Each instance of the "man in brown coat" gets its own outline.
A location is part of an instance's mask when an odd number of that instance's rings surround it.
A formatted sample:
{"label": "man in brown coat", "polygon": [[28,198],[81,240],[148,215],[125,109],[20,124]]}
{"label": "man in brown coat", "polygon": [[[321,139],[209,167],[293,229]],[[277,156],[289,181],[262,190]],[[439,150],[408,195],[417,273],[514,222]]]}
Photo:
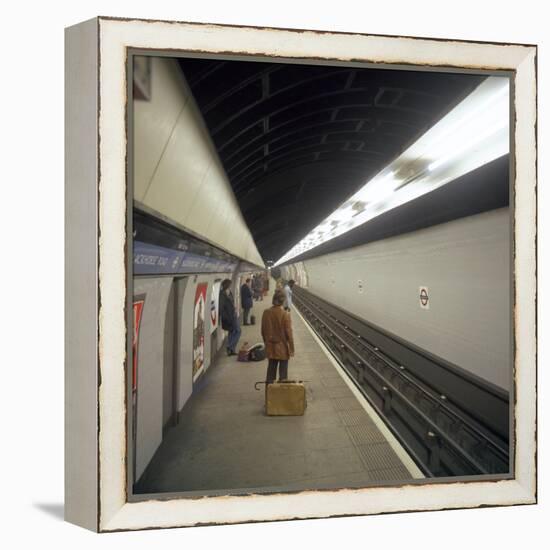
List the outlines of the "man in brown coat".
{"label": "man in brown coat", "polygon": [[262,318],[262,324],[261,331],[266,350],[266,355],[268,359],[268,365],[266,379],[267,384],[276,380],[277,368],[279,368],[279,380],[283,380],[287,379],[288,367],[288,360],[294,356],[294,345],[290,315],[282,307],[286,297],[282,291],[275,291],[273,298],[273,307],[264,311]]}

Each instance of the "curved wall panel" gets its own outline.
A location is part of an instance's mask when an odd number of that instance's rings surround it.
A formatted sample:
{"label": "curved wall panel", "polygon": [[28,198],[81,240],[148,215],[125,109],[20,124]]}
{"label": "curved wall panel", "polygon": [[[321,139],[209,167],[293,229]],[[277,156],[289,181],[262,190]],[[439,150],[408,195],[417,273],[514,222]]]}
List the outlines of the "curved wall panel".
{"label": "curved wall panel", "polygon": [[162,441],[163,419],[163,392],[165,351],[165,326],[167,314],[167,307],[172,285],[172,277],[139,279],[134,282],[134,295],[143,297],[144,303],[139,332],[137,363],[137,382],[138,386],[137,411],[136,478],[140,477]]}
{"label": "curved wall panel", "polygon": [[[503,208],[304,261],[310,291],[367,321],[506,390],[510,389],[512,359],[511,348],[510,217],[508,208]],[[422,307],[420,300],[420,287],[427,287],[429,307]]]}
{"label": "curved wall panel", "polygon": [[134,100],[134,200],[198,236],[255,265],[264,265],[232,190],[187,84],[175,60],[152,57],[151,100]]}

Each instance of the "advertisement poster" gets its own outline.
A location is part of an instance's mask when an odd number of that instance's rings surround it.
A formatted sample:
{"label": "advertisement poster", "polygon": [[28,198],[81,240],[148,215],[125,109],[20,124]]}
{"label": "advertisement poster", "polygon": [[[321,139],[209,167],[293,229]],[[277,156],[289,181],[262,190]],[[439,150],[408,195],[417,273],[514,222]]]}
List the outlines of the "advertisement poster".
{"label": "advertisement poster", "polygon": [[193,381],[195,381],[202,371],[204,366],[205,329],[205,317],[206,305],[207,283],[202,283],[197,285],[195,295],[193,325]]}
{"label": "advertisement poster", "polygon": [[134,301],[133,305],[134,319],[133,335],[132,346],[133,365],[132,374],[132,391],[135,392],[137,391],[137,356],[138,350],[139,330],[142,314],[144,304],[144,300],[140,300],[138,301]]}
{"label": "advertisement poster", "polygon": [[238,319],[240,317],[241,309],[240,293],[241,281],[241,277],[237,277],[237,281],[235,287],[235,292],[234,301],[235,311]]}
{"label": "advertisement poster", "polygon": [[136,443],[137,427],[137,376],[138,354],[139,332],[144,303],[144,299],[133,301],[133,327],[132,350],[132,357],[133,361],[132,366],[132,421],[133,443],[134,452],[133,453],[134,461],[133,465],[134,477],[135,475],[135,465],[136,451],[135,447]]}
{"label": "advertisement poster", "polygon": [[219,294],[220,290],[221,282],[220,280],[216,280],[213,284],[212,289],[210,309],[210,320],[211,334],[215,332],[216,328],[218,327],[219,315]]}

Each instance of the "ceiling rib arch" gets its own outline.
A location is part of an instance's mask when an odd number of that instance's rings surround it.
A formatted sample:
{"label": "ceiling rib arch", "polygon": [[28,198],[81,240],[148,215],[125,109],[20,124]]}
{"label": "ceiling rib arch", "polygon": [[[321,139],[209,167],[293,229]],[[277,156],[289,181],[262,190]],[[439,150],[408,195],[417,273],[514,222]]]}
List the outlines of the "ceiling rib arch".
{"label": "ceiling rib arch", "polygon": [[468,94],[485,78],[481,75],[377,68],[275,63],[189,58],[180,58],[179,63],[195,98],[259,250],[265,260],[277,260],[326,216],[398,155]]}

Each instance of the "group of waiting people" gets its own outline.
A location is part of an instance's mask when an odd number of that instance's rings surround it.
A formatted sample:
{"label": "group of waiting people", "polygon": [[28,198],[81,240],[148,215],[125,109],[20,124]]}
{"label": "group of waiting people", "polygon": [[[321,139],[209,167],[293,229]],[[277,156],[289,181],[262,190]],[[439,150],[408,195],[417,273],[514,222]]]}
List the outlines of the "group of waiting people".
{"label": "group of waiting people", "polygon": [[249,318],[250,312],[253,306],[253,301],[263,301],[264,292],[266,291],[268,287],[267,281],[262,274],[255,274],[252,279],[248,277],[245,282],[241,287],[240,291],[241,299],[241,306],[243,310],[243,325],[250,325]]}
{"label": "group of waiting people", "polygon": [[256,301],[263,301],[264,294],[266,293],[269,287],[268,279],[262,274],[254,274],[252,278],[251,285],[252,290],[253,294],[253,299]]}
{"label": "group of waiting people", "polygon": [[[291,280],[282,287],[275,290],[272,300],[272,307],[265,310],[262,317],[261,332],[268,360],[266,382],[273,382],[277,377],[277,370],[279,380],[287,380],[289,359],[294,356],[294,343],[290,312],[292,301],[292,289],[295,283]],[[221,323],[222,329],[228,331],[227,350],[227,355],[237,355],[236,348],[240,337],[241,331],[231,287],[231,279],[225,279],[221,284],[219,304]],[[253,295],[250,286],[251,280],[249,277],[241,289],[241,304],[243,308],[243,324],[249,324],[248,319],[253,303]]]}
{"label": "group of waiting people", "polygon": [[[228,332],[227,347],[227,355],[237,355],[236,348],[240,337],[241,331],[240,325],[233,295],[231,291],[231,279],[226,279],[221,282],[219,301],[219,309],[222,328]],[[240,299],[243,312],[243,325],[247,325],[251,324],[249,319],[254,299],[259,299],[260,290],[263,298],[264,286],[263,278],[259,275],[253,280],[248,277],[240,289]]]}

